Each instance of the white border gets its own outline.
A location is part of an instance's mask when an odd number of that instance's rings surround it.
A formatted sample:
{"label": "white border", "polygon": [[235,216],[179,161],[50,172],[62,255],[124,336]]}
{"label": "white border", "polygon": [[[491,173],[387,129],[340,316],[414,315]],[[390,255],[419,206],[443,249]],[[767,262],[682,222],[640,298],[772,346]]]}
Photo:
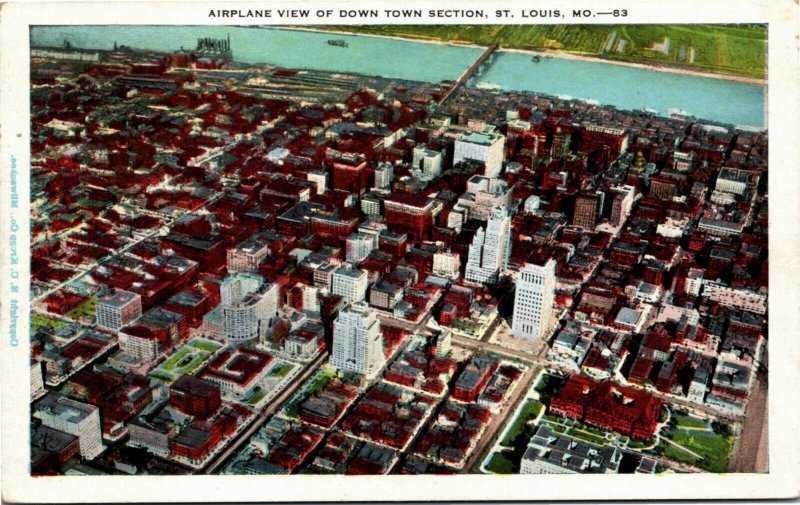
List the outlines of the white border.
{"label": "white border", "polygon": [[[29,184],[25,169],[29,164],[29,24],[266,24],[264,19],[208,19],[209,9],[302,7],[311,9],[366,8],[409,8],[562,9],[599,9],[598,1],[520,0],[493,3],[462,0],[455,5],[434,1],[388,2],[298,1],[286,0],[279,2],[249,2],[181,3],[177,2],[2,4],[0,11],[0,112],[0,247],[2,310],[0,314],[0,348],[2,355],[2,497],[4,501],[47,502],[169,501],[192,502],[246,501],[529,500],[576,499],[777,498],[798,496],[798,413],[796,398],[798,387],[798,294],[800,237],[797,226],[800,209],[798,107],[799,56],[797,43],[798,5],[790,0],[770,2],[677,0],[650,2],[639,0],[603,0],[603,9],[626,8],[630,15],[618,22],[628,24],[708,23],[769,23],[769,159],[772,171],[770,181],[770,297],[769,474],[694,475],[512,476],[385,476],[379,477],[305,476],[77,477],[29,477],[28,468],[29,347],[27,329],[27,282],[21,282],[19,346],[11,348],[8,341],[8,218],[9,214],[8,173],[10,155],[17,159],[21,208],[14,212],[22,226],[19,236],[26,237]],[[29,258],[28,239],[17,242],[21,258]],[[348,24],[354,20],[310,20],[314,24]],[[296,20],[273,19],[268,25],[301,24]],[[399,22],[386,18],[358,22],[378,24]],[[464,20],[469,24],[494,24],[499,20]],[[593,19],[588,22],[613,24],[615,20]],[[543,21],[569,23],[569,18]],[[429,24],[448,24],[443,19]],[[520,18],[510,22],[524,24]]]}

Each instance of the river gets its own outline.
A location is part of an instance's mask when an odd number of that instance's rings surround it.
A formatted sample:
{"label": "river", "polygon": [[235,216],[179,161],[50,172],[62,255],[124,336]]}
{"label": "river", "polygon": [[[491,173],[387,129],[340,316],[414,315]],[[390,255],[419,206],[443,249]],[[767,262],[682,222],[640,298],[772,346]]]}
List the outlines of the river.
{"label": "river", "polygon": [[[483,51],[479,48],[358,35],[345,35],[275,28],[262,29],[230,26],[157,26],[108,25],[104,26],[51,26],[31,27],[32,45],[62,45],[65,40],[80,48],[111,49],[115,42],[136,48],[156,50],[194,49],[198,37],[230,38],[235,60],[245,63],[267,63],[288,68],[325,70],[431,82],[457,79]],[[765,86],[712,78],[663,72],[604,63],[558,58],[544,59],[535,64],[527,54],[499,51],[474,82],[507,90],[529,91],[594,101],[624,109],[652,109],[665,116],[672,110],[681,110],[702,119],[761,128],[765,125]],[[326,44],[329,38],[347,41],[347,48]]]}

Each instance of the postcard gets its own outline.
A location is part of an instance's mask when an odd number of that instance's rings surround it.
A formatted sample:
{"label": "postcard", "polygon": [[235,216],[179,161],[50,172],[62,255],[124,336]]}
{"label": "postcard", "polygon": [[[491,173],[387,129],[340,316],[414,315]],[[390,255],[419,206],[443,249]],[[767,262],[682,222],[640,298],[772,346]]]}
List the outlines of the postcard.
{"label": "postcard", "polygon": [[2,5],[1,225],[2,493],[8,502],[445,501],[797,497],[798,487],[797,386],[798,116],[797,4],[790,2],[540,2],[502,2],[204,2],[8,3]]}

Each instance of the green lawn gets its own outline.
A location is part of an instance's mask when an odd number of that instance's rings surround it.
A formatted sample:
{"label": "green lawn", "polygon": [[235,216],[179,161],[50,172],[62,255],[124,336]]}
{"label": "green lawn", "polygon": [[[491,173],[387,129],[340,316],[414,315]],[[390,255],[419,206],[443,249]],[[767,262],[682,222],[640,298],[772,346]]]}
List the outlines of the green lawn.
{"label": "green lawn", "polygon": [[308,382],[286,405],[284,409],[284,414],[289,417],[294,418],[298,417],[300,405],[307,399],[312,396],[320,394],[326,388],[329,383],[335,379],[337,373],[327,370],[318,370],[312,378]]}
{"label": "green lawn", "polygon": [[571,438],[580,440],[596,446],[606,446],[609,442],[605,438],[594,435],[590,433],[573,428],[568,431],[566,435]]}
{"label": "green lawn", "polygon": [[78,320],[84,317],[95,318],[96,308],[98,302],[97,298],[92,297],[83,302],[70,311],[65,314],[64,316],[74,320]]}
{"label": "green lawn", "polygon": [[676,429],[684,428],[697,429],[695,428],[707,429],[708,425],[707,421],[697,418],[689,416],[676,415],[672,418],[674,418],[676,422]]}
{"label": "green lawn", "polygon": [[151,375],[153,377],[159,376],[160,378],[169,377],[169,382],[183,375],[192,375],[198,371],[208,360],[212,353],[223,346],[214,342],[206,341],[192,341],[176,351],[163,362]]}
{"label": "green lawn", "polygon": [[[334,29],[353,32],[477,44],[484,46],[498,43],[503,47],[529,49],[556,49],[599,56],[617,60],[647,63],[662,63],[703,70],[717,71],[751,77],[764,78],[766,74],[766,27],[762,25],[693,25],[437,25],[355,25],[330,27]],[[666,53],[651,50],[654,44],[663,42],[666,36],[669,40],[669,47]],[[695,52],[694,62],[690,62],[686,56],[691,48]],[[617,49],[620,40],[624,40],[624,48],[620,53]],[[610,51],[605,51],[607,42],[613,37]]]}
{"label": "green lawn", "polygon": [[630,439],[628,443],[628,447],[633,448],[642,448],[651,446],[654,442],[651,440],[646,440],[644,441],[636,439]]}
{"label": "green lawn", "polygon": [[266,396],[266,392],[261,389],[260,387],[256,387],[248,398],[244,400],[244,404],[245,403],[251,406],[255,406]]}
{"label": "green lawn", "polygon": [[510,474],[515,473],[515,466],[511,460],[501,453],[495,453],[492,457],[488,465],[487,464],[487,469],[494,473],[501,474]]}
{"label": "green lawn", "polygon": [[193,348],[211,353],[217,351],[222,345],[218,343],[206,340],[193,340],[188,344]]}
{"label": "green lawn", "polygon": [[160,366],[166,371],[170,372],[174,369],[178,362],[188,355],[191,352],[189,348],[183,347],[175,353]]}
{"label": "green lawn", "polygon": [[34,332],[41,328],[46,326],[56,330],[66,325],[68,323],[55,319],[54,319],[36,314],[31,314],[30,325],[31,323],[31,330]]}
{"label": "green lawn", "polygon": [[286,376],[294,367],[286,363],[281,363],[273,368],[270,373],[271,376],[278,377],[282,378]]}
{"label": "green lawn", "polygon": [[718,435],[711,432],[706,433],[698,432],[689,434],[674,432],[671,440],[675,443],[688,449],[704,457],[698,464],[703,468],[709,471],[717,473],[723,473],[727,471],[728,462],[733,441],[733,437]]}
{"label": "green lawn", "polygon": [[537,401],[533,400],[528,400],[514,421],[505,438],[502,440],[501,445],[508,447],[513,447],[513,441],[525,428],[528,422],[535,418],[542,409],[543,405]]}

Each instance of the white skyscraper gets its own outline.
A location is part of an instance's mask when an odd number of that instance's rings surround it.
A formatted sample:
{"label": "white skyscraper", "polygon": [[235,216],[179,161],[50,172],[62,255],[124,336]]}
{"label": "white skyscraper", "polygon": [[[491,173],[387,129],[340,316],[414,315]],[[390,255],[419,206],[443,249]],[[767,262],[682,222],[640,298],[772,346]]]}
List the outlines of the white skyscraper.
{"label": "white skyscraper", "polygon": [[521,337],[532,340],[537,340],[546,336],[551,317],[555,291],[556,275],[556,261],[551,258],[544,265],[528,264],[520,271],[516,284],[516,291],[511,332],[513,336]]}
{"label": "white skyscraper", "polygon": [[244,342],[257,338],[262,327],[266,329],[278,313],[279,305],[279,290],[277,284],[265,283],[262,277],[256,274],[246,273],[238,273],[225,279],[221,286],[221,304],[223,332],[226,339],[232,342]]}
{"label": "white skyscraper", "polygon": [[383,340],[380,331],[380,324],[373,310],[364,302],[352,304],[340,312],[334,324],[333,343],[330,364],[341,371],[361,374],[370,378],[375,376],[380,370],[386,360],[383,352]]}
{"label": "white skyscraper", "polygon": [[477,232],[470,247],[465,275],[466,280],[473,282],[486,283],[492,283],[496,282],[500,274],[507,266],[510,253],[511,226],[511,219],[506,209],[497,207],[493,210],[485,230],[481,227]]}
{"label": "white skyscraper", "polygon": [[345,301],[352,303],[363,301],[365,298],[368,285],[368,274],[366,270],[359,269],[348,263],[345,264],[333,271],[332,278],[331,292],[335,295],[342,296]]}
{"label": "white skyscraper", "polygon": [[376,241],[374,237],[369,235],[358,233],[353,233],[346,239],[346,262],[359,263],[367,258],[372,251],[376,248]]}

